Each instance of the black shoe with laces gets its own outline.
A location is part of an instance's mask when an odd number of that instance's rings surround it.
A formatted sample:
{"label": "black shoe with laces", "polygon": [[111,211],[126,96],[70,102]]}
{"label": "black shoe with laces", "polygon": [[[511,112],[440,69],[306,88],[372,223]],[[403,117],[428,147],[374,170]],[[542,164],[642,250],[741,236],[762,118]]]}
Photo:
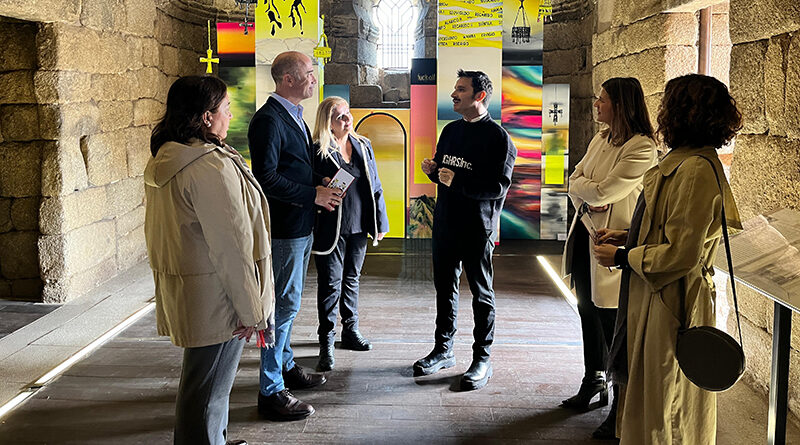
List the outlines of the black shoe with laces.
{"label": "black shoe with laces", "polygon": [[296,364],[294,367],[287,371],[283,372],[284,387],[294,390],[300,390],[315,387],[323,384],[327,381],[325,376],[320,374],[309,374],[305,372],[301,366]]}
{"label": "black shoe with laces", "polygon": [[269,396],[265,396],[259,393],[258,400],[258,411],[261,416],[267,419],[277,421],[285,421],[300,420],[308,417],[316,411],[311,405],[301,401],[293,396],[288,389],[285,389]]}

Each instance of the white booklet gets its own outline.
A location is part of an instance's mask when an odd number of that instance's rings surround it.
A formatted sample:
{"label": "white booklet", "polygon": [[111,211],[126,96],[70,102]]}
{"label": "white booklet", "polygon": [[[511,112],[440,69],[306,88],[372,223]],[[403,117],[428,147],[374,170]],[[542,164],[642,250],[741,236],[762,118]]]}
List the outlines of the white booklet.
{"label": "white booklet", "polygon": [[351,185],[355,178],[344,169],[340,168],[328,184],[327,188],[339,188],[344,191],[346,191],[350,185]]}

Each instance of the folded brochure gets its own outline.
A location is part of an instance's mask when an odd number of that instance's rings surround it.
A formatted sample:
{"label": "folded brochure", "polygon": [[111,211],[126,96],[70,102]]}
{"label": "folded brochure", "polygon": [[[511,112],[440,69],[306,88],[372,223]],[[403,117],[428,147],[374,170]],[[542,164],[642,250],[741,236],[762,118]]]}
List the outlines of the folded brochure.
{"label": "folded brochure", "polygon": [[340,168],[328,184],[327,188],[338,188],[344,191],[346,191],[350,185],[351,185],[355,178],[344,169]]}

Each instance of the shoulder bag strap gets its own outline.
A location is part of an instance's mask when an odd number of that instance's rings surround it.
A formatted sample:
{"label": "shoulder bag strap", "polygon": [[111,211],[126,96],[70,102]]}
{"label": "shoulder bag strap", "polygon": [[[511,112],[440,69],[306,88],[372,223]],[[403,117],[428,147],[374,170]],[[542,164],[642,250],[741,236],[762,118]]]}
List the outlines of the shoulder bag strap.
{"label": "shoulder bag strap", "polygon": [[[702,156],[697,156],[707,161],[711,166],[716,178],[719,189],[720,189],[722,201],[722,229],[729,275],[734,302],[734,306],[736,314],[737,327],[739,335],[739,340],[740,346],[743,346],[742,333],[738,304],[732,260],[728,231],[727,222],[724,203],[725,199],[725,192],[723,188],[717,171],[712,161]],[[682,298],[682,306],[684,304]]]}

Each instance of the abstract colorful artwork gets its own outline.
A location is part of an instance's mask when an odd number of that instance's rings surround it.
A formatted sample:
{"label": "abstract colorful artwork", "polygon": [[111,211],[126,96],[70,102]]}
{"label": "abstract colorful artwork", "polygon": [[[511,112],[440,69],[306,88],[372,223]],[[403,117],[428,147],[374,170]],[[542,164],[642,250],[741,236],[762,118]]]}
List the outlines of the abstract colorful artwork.
{"label": "abstract colorful artwork", "polygon": [[422,171],[420,165],[423,159],[432,158],[435,152],[437,131],[436,122],[436,59],[412,59],[411,77],[410,144],[407,155],[407,167],[408,171],[407,184],[407,225],[406,238],[430,238],[432,234],[433,212],[435,204],[436,186]]}
{"label": "abstract colorful artwork", "polygon": [[503,65],[541,65],[543,56],[543,23],[537,19],[540,0],[503,0],[503,39],[502,43],[503,55]]}
{"label": "abstract colorful artwork", "polygon": [[[267,99],[269,94],[274,91],[275,85],[270,73],[272,61],[281,52],[292,50],[308,55],[315,67],[317,80],[321,82],[322,72],[313,53],[319,39],[319,23],[318,0],[289,0],[283,1],[267,0],[257,6],[255,13],[256,97],[256,105],[261,106]],[[320,97],[319,82],[312,97],[301,102],[304,109],[304,120],[312,128]]]}
{"label": "abstract colorful artwork", "polygon": [[357,133],[371,139],[378,169],[378,173],[383,187],[390,227],[387,237],[404,238],[406,231],[406,155],[408,144],[410,117],[408,109],[351,109],[355,124],[355,129]]}
{"label": "abstract colorful artwork", "polygon": [[518,151],[512,181],[501,216],[500,236],[504,239],[540,239],[540,211],[542,139],[542,66],[503,66],[502,124],[511,137]]}
{"label": "abstract colorful artwork", "polygon": [[540,227],[542,239],[565,239],[567,230],[567,186],[568,164],[569,128],[570,84],[546,84],[543,88],[542,131],[542,179],[541,218]]}
{"label": "abstract colorful artwork", "polygon": [[238,23],[217,23],[217,52],[220,60],[219,69],[219,77],[228,85],[228,92],[231,99],[231,111],[233,115],[225,142],[240,152],[245,159],[250,163],[250,154],[248,145],[247,134],[249,123],[256,110],[255,38],[253,33],[244,34]]}

